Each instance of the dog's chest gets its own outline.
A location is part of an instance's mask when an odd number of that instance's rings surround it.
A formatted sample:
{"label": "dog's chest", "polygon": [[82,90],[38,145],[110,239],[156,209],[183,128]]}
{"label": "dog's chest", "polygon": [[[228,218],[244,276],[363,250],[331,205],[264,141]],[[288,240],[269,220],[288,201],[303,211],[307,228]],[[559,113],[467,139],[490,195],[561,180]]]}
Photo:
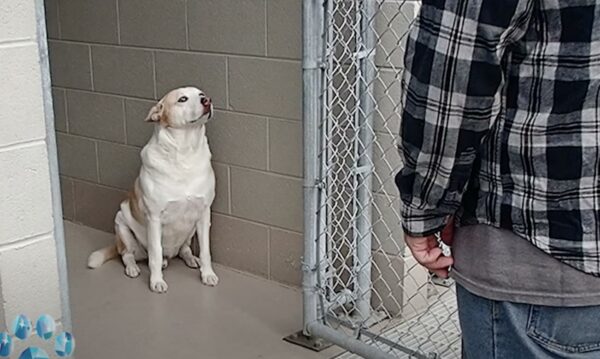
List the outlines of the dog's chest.
{"label": "dog's chest", "polygon": [[165,256],[170,257],[177,254],[181,245],[191,237],[196,229],[196,225],[204,211],[209,209],[209,205],[206,198],[191,197],[169,202],[161,215],[162,231],[162,238],[163,248],[165,252]]}
{"label": "dog's chest", "polygon": [[208,209],[209,205],[207,197],[198,197],[190,195],[178,200],[169,202],[165,208],[161,215],[161,221],[163,225],[176,224],[181,224],[190,223],[194,224],[198,221],[203,210]]}

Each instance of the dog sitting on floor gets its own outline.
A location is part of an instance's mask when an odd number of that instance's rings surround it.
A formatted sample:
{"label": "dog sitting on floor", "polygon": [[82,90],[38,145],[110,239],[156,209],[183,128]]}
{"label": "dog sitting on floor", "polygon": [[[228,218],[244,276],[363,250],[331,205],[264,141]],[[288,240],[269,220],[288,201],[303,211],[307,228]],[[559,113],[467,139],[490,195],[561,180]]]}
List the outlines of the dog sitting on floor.
{"label": "dog sitting on floor", "polygon": [[[136,261],[148,259],[151,290],[157,293],[165,293],[168,287],[163,277],[162,269],[166,268],[169,259],[179,255],[190,268],[200,268],[202,283],[215,287],[219,280],[212,267],[209,242],[210,208],[215,196],[215,177],[211,162],[211,154],[206,135],[206,124],[213,114],[212,100],[200,90],[191,86],[173,90],[163,97],[150,111],[145,121],[155,124],[153,135],[141,152],[142,163],[139,175],[129,196],[121,205],[115,219],[115,244],[94,252],[89,256],[88,263],[89,268],[97,268],[107,261],[120,255],[125,266],[125,273],[130,277],[136,277],[141,273]],[[190,247],[192,238],[197,233],[200,251],[199,257],[194,256]]]}

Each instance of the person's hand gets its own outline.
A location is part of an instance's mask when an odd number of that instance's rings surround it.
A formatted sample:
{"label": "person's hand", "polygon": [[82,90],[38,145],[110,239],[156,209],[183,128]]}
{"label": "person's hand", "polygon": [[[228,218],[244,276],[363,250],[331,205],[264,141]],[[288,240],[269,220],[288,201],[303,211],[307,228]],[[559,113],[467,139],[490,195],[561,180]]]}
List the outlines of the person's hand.
{"label": "person's hand", "polygon": [[[441,278],[448,278],[449,268],[453,263],[453,256],[447,257],[443,256],[442,252],[434,235],[426,237],[412,237],[408,235],[405,235],[405,241],[412,253],[416,261]],[[452,243],[454,228],[454,223],[451,219],[442,232],[442,239],[446,244],[451,245]]]}

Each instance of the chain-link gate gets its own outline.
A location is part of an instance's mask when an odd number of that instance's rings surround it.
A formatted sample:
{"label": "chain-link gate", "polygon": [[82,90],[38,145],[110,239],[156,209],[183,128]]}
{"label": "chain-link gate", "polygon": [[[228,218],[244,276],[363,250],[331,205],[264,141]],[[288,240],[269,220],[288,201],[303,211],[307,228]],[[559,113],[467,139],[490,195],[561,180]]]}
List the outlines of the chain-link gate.
{"label": "chain-link gate", "polygon": [[[457,319],[454,286],[448,283],[434,283],[428,272],[416,263],[404,245],[399,213],[399,195],[393,179],[401,166],[396,143],[400,120],[401,80],[404,46],[409,27],[418,10],[418,1],[386,0],[304,0],[304,51],[305,217],[304,296],[305,334],[323,338],[367,358],[460,358],[460,335]],[[355,354],[342,355],[349,358]]]}

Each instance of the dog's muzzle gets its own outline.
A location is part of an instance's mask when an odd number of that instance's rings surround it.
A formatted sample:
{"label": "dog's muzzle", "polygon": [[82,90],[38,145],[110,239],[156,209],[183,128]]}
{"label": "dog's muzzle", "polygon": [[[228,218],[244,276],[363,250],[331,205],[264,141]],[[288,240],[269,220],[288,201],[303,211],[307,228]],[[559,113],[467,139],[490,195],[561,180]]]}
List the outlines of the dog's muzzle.
{"label": "dog's muzzle", "polygon": [[200,101],[203,107],[205,115],[206,114],[208,114],[208,118],[211,118],[213,113],[213,111],[212,102],[210,98],[205,96],[201,96]]}

